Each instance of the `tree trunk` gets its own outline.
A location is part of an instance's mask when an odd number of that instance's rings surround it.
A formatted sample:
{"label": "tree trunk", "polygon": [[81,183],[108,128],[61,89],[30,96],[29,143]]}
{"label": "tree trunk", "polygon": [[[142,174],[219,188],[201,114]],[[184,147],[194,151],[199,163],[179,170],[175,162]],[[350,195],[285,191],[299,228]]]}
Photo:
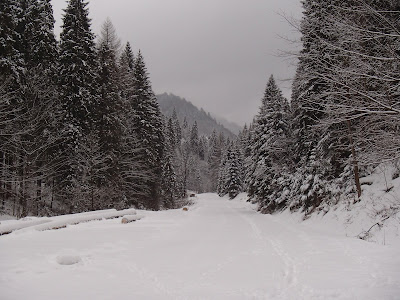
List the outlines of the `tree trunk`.
{"label": "tree trunk", "polygon": [[51,193],[51,197],[50,210],[54,209],[53,208],[54,197],[55,189],[55,180],[56,179],[52,178],[52,184]]}
{"label": "tree trunk", "polygon": [[2,180],[1,184],[2,202],[1,209],[4,210],[5,208],[5,204],[7,191],[6,174],[6,170],[5,168],[7,167],[6,156],[5,152],[2,152],[2,167],[3,165],[2,172]]}
{"label": "tree trunk", "polygon": [[359,175],[359,171],[358,162],[356,157],[356,153],[353,140],[352,133],[351,124],[350,120],[347,121],[348,131],[348,135],[351,149],[352,157],[353,169],[354,173],[355,183],[357,191],[358,198],[362,197],[361,196],[361,188]]}
{"label": "tree trunk", "polygon": [[[43,206],[42,203],[42,179],[40,178],[38,179],[37,180],[37,191],[36,195],[37,207],[37,214],[39,217],[40,213],[40,207]],[[39,176],[43,175],[40,172]]]}

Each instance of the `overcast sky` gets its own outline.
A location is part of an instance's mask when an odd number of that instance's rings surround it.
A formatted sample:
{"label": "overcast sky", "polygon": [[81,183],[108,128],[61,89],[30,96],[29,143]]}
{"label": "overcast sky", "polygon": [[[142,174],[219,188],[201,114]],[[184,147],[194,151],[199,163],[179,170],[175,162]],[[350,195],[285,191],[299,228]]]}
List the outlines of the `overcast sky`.
{"label": "overcast sky", "polygon": [[[293,64],[278,55],[280,50],[291,49],[292,45],[281,36],[299,37],[280,14],[301,18],[300,0],[115,0],[111,1],[99,0],[90,0],[89,10],[92,21],[92,31],[99,34],[101,26],[108,16],[113,23],[122,42],[130,42],[135,52],[140,48],[143,53],[155,93],[169,92],[185,98],[205,110],[219,115],[240,125],[250,122],[258,110],[269,75],[274,74],[285,95],[290,97],[290,83],[281,80],[291,78],[295,71]],[[62,11],[66,6],[66,0],[52,0],[56,21],[56,34],[60,33]]]}

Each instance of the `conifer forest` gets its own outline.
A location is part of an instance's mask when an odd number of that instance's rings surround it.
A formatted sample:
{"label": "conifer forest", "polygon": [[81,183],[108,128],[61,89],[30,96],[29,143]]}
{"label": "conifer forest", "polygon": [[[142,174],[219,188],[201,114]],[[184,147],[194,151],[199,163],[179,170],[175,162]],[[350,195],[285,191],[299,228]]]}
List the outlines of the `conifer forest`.
{"label": "conifer forest", "polygon": [[213,192],[235,198],[240,192],[247,192],[250,201],[257,204],[261,213],[272,213],[286,209],[302,211],[306,214],[335,204],[343,198],[352,198],[356,203],[362,194],[360,178],[382,163],[392,163],[400,173],[400,2],[396,0],[355,0],[345,1],[302,0],[303,18],[295,25],[301,34],[301,49],[297,55],[297,71],[292,83],[291,99],[286,99],[273,75],[268,74],[265,91],[258,113],[235,139],[216,131],[208,136],[200,134],[197,123],[187,118],[181,123],[176,115],[164,116],[161,112],[152,88],[150,75],[145,62],[146,53],[134,53],[129,42],[122,46],[118,34],[110,19],[105,20],[96,39],[89,16],[88,3],[83,0],[69,0],[63,14],[60,38],[54,34],[54,17],[50,0],[1,0],[0,5],[0,211],[17,217],[32,216],[49,216],[113,208],[119,209],[132,207],[153,210],[179,208],[190,190],[198,193]]}

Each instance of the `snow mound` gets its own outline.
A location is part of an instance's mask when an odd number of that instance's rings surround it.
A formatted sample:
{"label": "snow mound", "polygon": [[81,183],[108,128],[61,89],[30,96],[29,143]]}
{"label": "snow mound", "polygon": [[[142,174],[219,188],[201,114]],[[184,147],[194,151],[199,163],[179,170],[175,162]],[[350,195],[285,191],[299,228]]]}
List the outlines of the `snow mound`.
{"label": "snow mound", "polygon": [[61,256],[58,256],[56,259],[57,263],[61,265],[73,265],[78,263],[82,261],[80,256],[72,255],[65,255]]}
{"label": "snow mound", "polygon": [[139,215],[124,215],[121,221],[121,223],[125,224],[128,223],[133,222],[137,220],[139,220],[143,217]]}
{"label": "snow mound", "polygon": [[49,218],[37,218],[33,220],[23,221],[25,220],[11,221],[7,222],[5,221],[0,224],[0,235],[10,233],[17,230],[21,232],[29,231],[34,230],[40,231],[64,228],[70,225],[75,225],[83,222],[87,222],[96,220],[109,219],[116,218],[124,216],[134,216],[135,220],[142,218],[135,215],[137,214],[135,209],[127,209],[119,211],[112,209],[109,210],[105,210],[88,212],[75,214],[65,215]]}
{"label": "snow mound", "polygon": [[10,222],[3,221],[0,225],[0,235],[11,233],[13,231],[25,228],[43,224],[51,222],[51,218],[37,218],[39,219],[31,220],[26,220],[22,219],[17,221],[8,221]]}
{"label": "snow mound", "polygon": [[281,218],[291,219],[295,219],[299,222],[305,219],[304,223],[314,228],[320,228],[327,229],[332,232],[340,233],[349,237],[357,238],[383,245],[387,245],[400,244],[400,187],[399,166],[389,164],[379,166],[372,171],[370,175],[360,178],[362,191],[362,195],[360,199],[349,197],[338,202],[335,206],[321,205],[317,211],[305,217],[303,213],[299,211],[292,214],[285,212],[281,214]]}

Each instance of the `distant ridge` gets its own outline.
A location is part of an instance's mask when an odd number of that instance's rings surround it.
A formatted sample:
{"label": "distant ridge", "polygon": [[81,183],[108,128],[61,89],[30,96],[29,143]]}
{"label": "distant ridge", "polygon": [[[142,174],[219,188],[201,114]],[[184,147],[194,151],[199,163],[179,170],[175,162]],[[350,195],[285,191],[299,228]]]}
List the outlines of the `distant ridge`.
{"label": "distant ridge", "polygon": [[215,114],[211,113],[211,116],[220,124],[232,132],[237,135],[242,131],[243,127],[239,126],[239,125],[224,118]]}
{"label": "distant ridge", "polygon": [[219,123],[208,113],[203,110],[198,108],[190,102],[185,99],[180,97],[173,94],[164,93],[162,94],[156,95],[161,111],[164,115],[168,117],[172,116],[174,108],[175,108],[178,118],[182,126],[185,116],[190,127],[193,125],[196,120],[198,127],[200,135],[204,135],[208,136],[212,134],[213,130],[217,132],[222,132],[226,137],[235,138],[236,136],[234,133]]}

